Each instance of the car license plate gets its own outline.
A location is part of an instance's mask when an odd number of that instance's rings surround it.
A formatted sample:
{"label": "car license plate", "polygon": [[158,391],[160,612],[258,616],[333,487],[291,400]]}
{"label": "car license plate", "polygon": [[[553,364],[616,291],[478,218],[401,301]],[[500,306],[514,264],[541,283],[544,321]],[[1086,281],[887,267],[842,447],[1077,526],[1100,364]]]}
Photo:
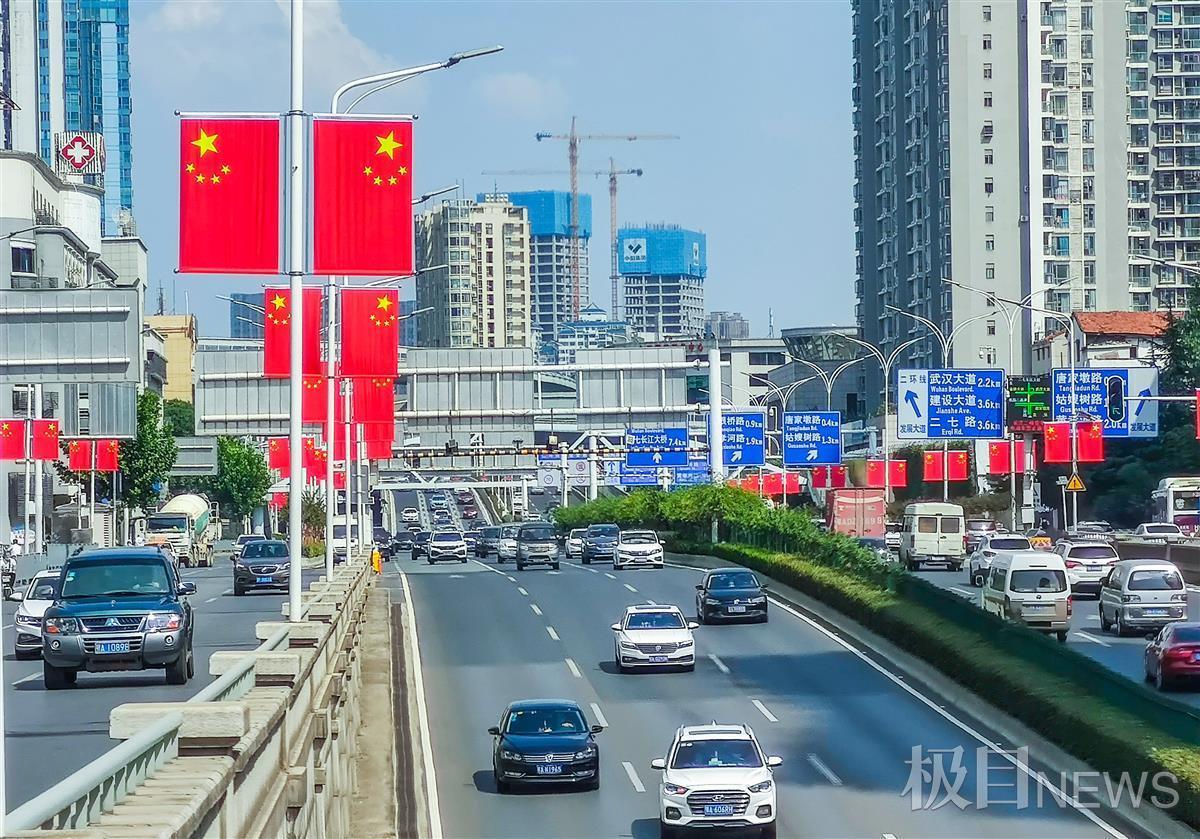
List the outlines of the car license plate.
{"label": "car license plate", "polygon": [[117,654],[130,652],[130,642],[99,642],[96,646],[97,653],[102,654]]}
{"label": "car license plate", "polygon": [[704,807],[704,815],[709,816],[730,816],[734,814],[734,806],[731,804],[706,804]]}
{"label": "car license plate", "polygon": [[668,661],[668,657],[664,655],[652,655],[649,659],[651,663],[665,663]]}
{"label": "car license plate", "polygon": [[1097,572],[1101,570],[1100,566],[1096,565],[1090,565],[1086,567],[1088,572]]}
{"label": "car license plate", "polygon": [[732,605],[728,607],[728,613],[746,613],[746,607],[742,605]]}
{"label": "car license plate", "polygon": [[1052,607],[1046,604],[1026,604],[1024,607],[1026,611],[1039,612],[1044,611]]}
{"label": "car license plate", "polygon": [[1166,616],[1168,610],[1160,608],[1149,608],[1144,610],[1144,616]]}
{"label": "car license plate", "polygon": [[269,576],[264,577],[257,577],[256,580],[257,584],[270,584],[273,582],[273,578]]}
{"label": "car license plate", "polygon": [[560,764],[540,764],[535,766],[537,775],[560,775],[563,771],[563,766]]}

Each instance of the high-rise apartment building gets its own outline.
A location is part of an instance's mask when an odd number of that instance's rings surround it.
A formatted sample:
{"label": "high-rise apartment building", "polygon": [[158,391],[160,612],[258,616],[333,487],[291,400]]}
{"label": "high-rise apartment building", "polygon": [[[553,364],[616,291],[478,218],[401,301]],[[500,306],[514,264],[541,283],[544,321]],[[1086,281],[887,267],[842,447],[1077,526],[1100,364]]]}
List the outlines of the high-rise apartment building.
{"label": "high-rise apartment building", "polygon": [[[946,360],[937,339],[918,341],[902,352],[898,366],[1009,366],[1008,320],[988,295],[1058,312],[1129,308],[1127,165],[1126,74],[1125,4],[1063,0],[981,3],[964,0],[855,0],[853,7],[853,69],[857,316],[864,338],[889,353],[908,340],[932,334],[919,318],[931,321],[953,340]],[[1011,340],[1014,368],[1028,367],[1032,337],[1054,328],[1055,317],[1034,312],[1016,319]],[[877,369],[865,393],[881,391]]]}
{"label": "high-rise apartment building", "polygon": [[705,319],[704,336],[710,336],[718,340],[746,339],[750,338],[750,323],[740,312],[711,311]]}
{"label": "high-rise apartment building", "polygon": [[264,294],[260,293],[244,293],[234,292],[229,295],[229,333],[231,338],[253,339],[262,340],[265,334],[265,313],[263,309]]}
{"label": "high-rise apartment building", "polygon": [[506,197],[498,194],[479,202],[461,199],[446,201],[420,215],[416,221],[416,253],[418,266],[416,307],[431,310],[417,316],[419,345],[429,347],[532,347],[530,281],[529,277],[530,251],[529,224],[526,209],[509,203]]}
{"label": "high-rise apartment building", "polygon": [[706,238],[704,233],[684,229],[676,225],[659,224],[619,229],[618,235],[618,266],[624,297],[623,316],[633,335],[644,340],[659,341],[675,337],[702,336],[704,329],[704,282],[707,272]]}
{"label": "high-rise apartment building", "polygon": [[133,206],[128,0],[8,0],[0,3],[0,148],[36,153],[50,165],[55,166],[54,135],[75,130],[103,133],[107,161],[104,175],[85,175],[85,181],[104,185],[103,226],[104,235],[127,235],[132,228],[122,221]]}
{"label": "high-rise apartment building", "polygon": [[580,283],[577,314],[575,302],[572,272],[571,197],[569,192],[556,191],[507,192],[509,203],[527,208],[530,227],[532,326],[536,342],[553,341],[559,324],[576,321],[591,301],[589,285],[589,246],[592,226],[591,195],[580,194],[580,225],[579,259]]}

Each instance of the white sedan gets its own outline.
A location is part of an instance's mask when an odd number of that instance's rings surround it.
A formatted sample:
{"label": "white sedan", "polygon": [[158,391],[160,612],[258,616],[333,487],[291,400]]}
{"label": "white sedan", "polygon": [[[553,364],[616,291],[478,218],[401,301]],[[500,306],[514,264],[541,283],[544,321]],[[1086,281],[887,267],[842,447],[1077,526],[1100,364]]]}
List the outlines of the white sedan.
{"label": "white sedan", "polygon": [[44,613],[53,603],[58,596],[60,571],[56,570],[40,571],[34,576],[25,592],[14,592],[9,599],[20,602],[14,617],[15,641],[15,654],[18,659],[36,658],[40,654],[42,647],[42,636],[41,629]]}
{"label": "white sedan", "polygon": [[693,631],[699,624],[688,622],[679,607],[666,605],[637,605],[627,607],[621,621],[611,626],[614,633],[614,659],[620,673],[637,666],[676,666],[692,672],[695,666],[695,649]]}
{"label": "white sedan", "polygon": [[419,522],[419,512],[416,508],[408,507],[402,510],[401,516],[403,523],[410,523]]}
{"label": "white sedan", "polygon": [[570,531],[565,543],[567,556],[572,558],[581,557],[583,550],[583,538],[586,533],[586,528],[577,528]]}
{"label": "white sedan", "polygon": [[613,563],[614,570],[637,566],[662,568],[664,564],[664,550],[655,532],[647,530],[620,531]]}
{"label": "white sedan", "polygon": [[1132,537],[1154,541],[1179,542],[1185,537],[1179,525],[1171,523],[1141,523],[1133,532]]}

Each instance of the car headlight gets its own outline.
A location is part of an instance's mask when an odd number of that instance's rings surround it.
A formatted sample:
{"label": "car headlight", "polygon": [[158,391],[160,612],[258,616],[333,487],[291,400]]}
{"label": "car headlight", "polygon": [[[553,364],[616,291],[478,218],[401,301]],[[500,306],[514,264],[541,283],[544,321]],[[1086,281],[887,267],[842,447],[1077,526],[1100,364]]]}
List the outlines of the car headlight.
{"label": "car headlight", "polygon": [[575,753],[572,759],[579,760],[587,759],[594,756],[596,752],[596,747],[589,744],[586,748]]}
{"label": "car headlight", "polygon": [[683,796],[687,794],[688,788],[677,785],[672,783],[664,782],[662,786],[664,794],[675,796]]}
{"label": "car headlight", "polygon": [[181,627],[182,621],[181,615],[172,612],[170,613],[151,613],[146,619],[145,629],[152,632],[159,631],[173,631],[177,630]]}
{"label": "car headlight", "polygon": [[718,606],[722,605],[720,600],[713,598],[705,598],[705,604],[712,606]]}
{"label": "car headlight", "polygon": [[44,622],[44,629],[47,634],[56,635],[71,635],[78,634],[80,630],[79,622],[76,618],[66,617],[60,618],[47,618]]}
{"label": "car headlight", "polygon": [[40,626],[41,622],[41,618],[19,612],[17,612],[15,616],[15,623],[30,626]]}
{"label": "car headlight", "polygon": [[748,786],[748,790],[752,793],[760,793],[765,792],[771,789],[773,784],[772,780],[768,779],[760,783]]}
{"label": "car headlight", "polygon": [[679,643],[679,648],[684,648],[693,646],[694,643],[693,640],[686,640]]}
{"label": "car headlight", "polygon": [[759,596],[750,599],[750,603],[756,605],[765,604],[767,600],[766,596]]}
{"label": "car headlight", "polygon": [[622,649],[632,650],[636,650],[638,648],[635,644],[628,641],[623,640],[619,642]]}
{"label": "car headlight", "polygon": [[501,750],[500,754],[502,759],[515,761],[519,761],[523,758],[520,753],[508,750]]}

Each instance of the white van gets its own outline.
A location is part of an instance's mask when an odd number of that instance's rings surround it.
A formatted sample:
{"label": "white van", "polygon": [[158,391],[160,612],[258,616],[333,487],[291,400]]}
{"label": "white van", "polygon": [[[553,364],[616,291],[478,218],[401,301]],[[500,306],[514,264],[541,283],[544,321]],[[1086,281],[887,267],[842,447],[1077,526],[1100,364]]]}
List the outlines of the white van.
{"label": "white van", "polygon": [[1156,631],[1164,624],[1188,619],[1186,586],[1176,566],[1162,560],[1128,559],[1115,562],[1101,583],[1099,599],[1099,619],[1103,632],[1114,627],[1118,637],[1132,630]]}
{"label": "white van", "polygon": [[1011,621],[1018,622],[1038,631],[1055,634],[1060,642],[1066,642],[1072,613],[1071,589],[1068,581],[1066,565],[1062,557],[1050,552],[1030,550],[1000,553],[992,561],[983,590],[983,607],[985,611]]}
{"label": "white van", "polygon": [[919,569],[921,562],[943,562],[952,570],[962,569],[966,553],[964,514],[962,506],[947,503],[921,502],[907,505],[900,539],[899,558],[908,570],[914,571]]}

